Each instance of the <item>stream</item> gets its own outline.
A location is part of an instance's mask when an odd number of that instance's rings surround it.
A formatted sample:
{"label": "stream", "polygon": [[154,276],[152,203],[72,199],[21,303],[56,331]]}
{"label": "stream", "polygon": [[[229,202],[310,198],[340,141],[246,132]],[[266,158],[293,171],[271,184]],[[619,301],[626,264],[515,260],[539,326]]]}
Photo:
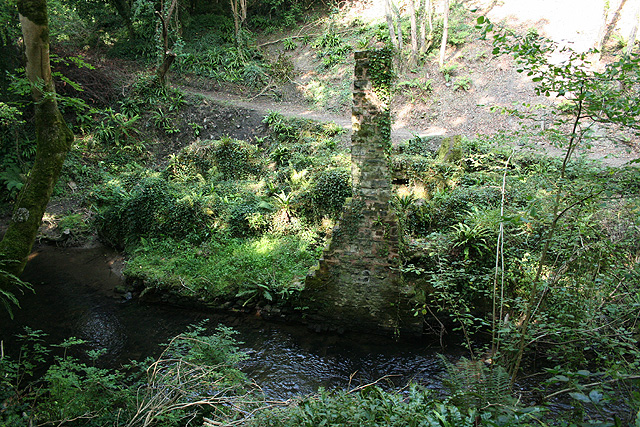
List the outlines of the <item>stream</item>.
{"label": "stream", "polygon": [[303,326],[268,322],[250,315],[222,315],[181,308],[143,304],[134,299],[127,300],[113,291],[123,281],[116,265],[123,262],[118,254],[102,246],[90,248],[59,248],[41,245],[33,253],[22,277],[33,285],[35,293],[28,292],[20,297],[21,309],[14,309],[14,321],[4,312],[0,312],[0,336],[6,353],[14,354],[18,346],[15,335],[24,331],[24,326],[45,331],[50,343],[59,343],[70,336],[86,340],[90,348],[107,350],[98,363],[113,367],[133,359],[141,360],[149,356],[158,356],[164,343],[194,324],[205,321],[207,329],[214,330],[217,325],[231,326],[240,333],[236,336],[242,350],[250,356],[241,365],[242,370],[263,389],[268,398],[286,399],[296,395],[313,393],[321,387],[328,389],[350,389],[389,376],[383,383],[390,386],[402,387],[410,381],[418,382],[430,388],[440,391],[442,367],[437,354],[441,350],[436,343],[431,344],[423,341],[397,342],[377,336],[315,334]]}

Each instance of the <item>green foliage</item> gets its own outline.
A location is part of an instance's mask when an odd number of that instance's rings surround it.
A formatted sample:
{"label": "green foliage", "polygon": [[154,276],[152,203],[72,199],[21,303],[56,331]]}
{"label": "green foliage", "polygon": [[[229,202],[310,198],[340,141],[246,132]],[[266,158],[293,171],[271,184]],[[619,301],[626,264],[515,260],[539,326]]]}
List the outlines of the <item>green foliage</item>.
{"label": "green foliage", "polygon": [[240,40],[236,42],[234,23],[231,17],[216,13],[193,16],[186,27],[184,36],[174,46],[174,50],[177,56],[173,69],[178,72],[193,74],[211,79],[215,81],[238,83],[259,89],[267,85],[272,77],[281,76],[282,68],[280,63],[274,67],[263,60],[260,52],[252,47],[253,43],[248,32],[242,31]]}
{"label": "green foliage", "polygon": [[60,0],[54,0],[47,3],[48,11],[50,34],[51,40],[60,43],[81,46],[89,40],[92,32],[95,28],[90,19],[85,19],[73,4]]}
{"label": "green foliage", "polygon": [[78,213],[63,216],[58,223],[58,227],[63,230],[68,229],[74,233],[83,233],[89,231],[89,225],[83,215]]}
{"label": "green foliage", "polygon": [[275,111],[269,111],[263,120],[263,123],[267,125],[273,133],[273,135],[278,143],[293,143],[298,141],[300,137],[300,131],[292,122],[287,120],[282,113]]}
{"label": "green foliage", "polygon": [[444,79],[446,82],[450,82],[452,78],[455,74],[457,70],[458,66],[459,65],[452,63],[448,63],[450,64],[445,64],[440,70],[440,71],[443,75]]}
{"label": "green foliage", "polygon": [[0,254],[0,303],[4,309],[10,316],[13,320],[13,315],[12,306],[19,307],[19,301],[16,292],[22,293],[26,290],[33,290],[30,284],[21,280],[16,276],[8,272],[7,269],[13,264],[18,262],[5,259],[3,254]]}
{"label": "green foliage", "polygon": [[97,201],[104,206],[101,210],[96,221],[97,230],[106,241],[118,247],[128,247],[136,244],[141,237],[164,236],[170,236],[176,238],[183,238],[190,236],[196,239],[206,235],[209,229],[208,224],[209,217],[206,210],[206,198],[202,197],[197,194],[181,193],[166,181],[155,176],[142,179],[128,191],[121,183],[115,180],[107,183],[99,192],[101,199]]}
{"label": "green foliage", "polygon": [[0,173],[0,182],[2,182],[6,191],[6,199],[14,199],[22,188],[26,181],[26,177],[25,173],[19,164],[15,163],[13,159],[8,158],[3,161],[3,169]]}
{"label": "green foliage", "polygon": [[161,108],[159,108],[153,112],[151,120],[157,128],[161,129],[165,134],[170,135],[180,132],[180,129],[176,128],[175,125],[176,118],[171,116],[171,114],[166,112]]}
{"label": "green foliage", "polygon": [[327,215],[333,217],[337,216],[340,212],[345,201],[352,194],[351,183],[351,176],[349,170],[339,169],[330,169],[322,172],[315,178],[311,192],[313,200],[321,215]]}
{"label": "green foliage", "polygon": [[480,259],[490,254],[492,250],[492,243],[495,238],[491,229],[485,225],[478,223],[471,225],[464,223],[458,223],[453,226],[455,234],[455,239],[452,248],[460,251],[464,254],[464,258],[467,260],[471,258]]}
{"label": "green foliage", "polygon": [[293,39],[289,38],[288,38],[283,41],[283,48],[286,50],[294,50],[298,47],[296,43]]}
{"label": "green foliage", "polygon": [[112,108],[107,108],[101,112],[102,118],[98,121],[98,125],[94,132],[94,138],[99,142],[120,147],[122,147],[134,144],[139,135],[139,132],[136,126],[136,122],[141,118],[137,114],[130,117],[122,113],[116,112]]}
{"label": "green foliage", "polygon": [[321,60],[321,65],[324,69],[328,69],[338,64],[345,62],[352,49],[352,46],[344,41],[342,37],[334,33],[328,32],[317,38],[312,47],[317,50],[317,55]]}
{"label": "green foliage", "polygon": [[258,150],[257,147],[243,141],[233,139],[226,137],[214,143],[212,154],[219,172],[222,174],[223,178],[227,180],[234,179],[241,179],[252,175],[254,176],[260,174],[262,167],[260,160],[257,155]]}
{"label": "green foliage", "polygon": [[[57,345],[44,345],[45,336],[41,331],[25,330],[19,357],[15,360],[4,354],[0,359],[0,398],[3,402],[0,420],[3,426],[20,427],[32,425],[36,422],[78,425],[90,427],[108,425],[121,426],[176,425],[208,413],[213,405],[231,405],[244,390],[246,380],[236,365],[245,357],[238,349],[233,330],[223,327],[218,328],[214,334],[208,334],[204,326],[194,326],[188,331],[174,338],[166,345],[160,357],[142,362],[134,362],[120,371],[95,366],[102,353],[94,350],[86,353],[92,364],[87,364],[69,354],[78,352],[84,341],[71,338]],[[49,354],[54,354],[52,362]]]}
{"label": "green foliage", "polygon": [[12,103],[0,102],[0,199],[14,199],[26,181],[26,175],[35,156],[35,143],[33,136],[26,127],[26,122],[22,119],[25,106],[23,101]]}
{"label": "green foliage", "polygon": [[449,362],[446,358],[441,357],[446,369],[446,377],[442,380],[449,394],[448,401],[464,412],[476,408],[491,407],[500,408],[498,412],[512,413],[517,410],[517,399],[513,396],[510,376],[506,370],[499,366],[487,366],[483,360],[470,360],[462,358],[455,363]]}
{"label": "green foliage", "polygon": [[459,77],[455,79],[454,78],[453,85],[454,90],[462,90],[466,91],[470,90],[472,82],[471,78],[467,76],[462,76],[464,77]]}
{"label": "green foliage", "polygon": [[[0,46],[9,46],[15,42],[21,33],[19,26],[19,22],[17,10],[14,0],[2,0],[0,3],[0,21],[5,23],[0,30]],[[2,63],[0,69],[6,70],[8,68],[3,67],[8,64]]]}
{"label": "green foliage", "polygon": [[278,31],[284,28],[286,29],[294,27],[296,23],[303,19],[305,11],[304,3],[299,0],[266,0],[259,3],[254,6],[255,10],[251,15],[249,19],[249,24],[253,27],[266,33]]}
{"label": "green foliage", "polygon": [[450,403],[440,403],[433,395],[431,391],[414,386],[409,387],[404,393],[394,392],[386,392],[375,385],[348,392],[341,391],[332,393],[322,390],[317,394],[295,400],[285,407],[261,412],[247,425],[252,426],[279,427],[294,426],[352,426],[363,427],[394,426],[431,427],[456,427],[521,425],[522,421],[536,422],[534,410],[527,414],[515,411],[502,413],[474,408],[468,410],[459,408]]}
{"label": "green foliage", "polygon": [[192,245],[187,242],[168,239],[155,239],[143,240],[141,245],[133,252],[125,273],[132,277],[143,277],[150,286],[157,286],[165,291],[192,296],[197,295],[205,295],[211,299],[222,296],[228,299],[236,298],[244,303],[261,301],[278,302],[285,301],[293,291],[299,290],[292,284],[294,280],[304,277],[315,260],[316,254],[312,248],[308,239],[296,236],[265,236],[259,238],[245,239],[227,239],[219,237],[197,245]]}
{"label": "green foliage", "polygon": [[371,81],[373,89],[383,102],[388,105],[390,101],[392,84],[396,77],[393,68],[393,53],[390,47],[385,47],[380,49],[369,51],[368,55],[370,60],[368,71],[368,75]]}
{"label": "green foliage", "polygon": [[270,152],[269,157],[278,166],[289,170],[284,171],[285,179],[289,179],[297,171],[301,171],[306,169],[310,172],[328,168],[334,166],[347,166],[349,162],[342,158],[343,152],[337,149],[338,142],[342,129],[333,123],[320,123],[299,119],[285,118],[280,112],[268,112],[263,121],[268,127],[270,132],[268,140],[271,144],[268,148]]}
{"label": "green foliage", "polygon": [[410,89],[418,89],[424,92],[432,92],[433,88],[433,83],[434,83],[433,79],[428,79],[425,81],[421,81],[423,80],[418,78],[414,78],[411,80],[398,82],[396,85],[397,90],[401,91],[405,88]]}

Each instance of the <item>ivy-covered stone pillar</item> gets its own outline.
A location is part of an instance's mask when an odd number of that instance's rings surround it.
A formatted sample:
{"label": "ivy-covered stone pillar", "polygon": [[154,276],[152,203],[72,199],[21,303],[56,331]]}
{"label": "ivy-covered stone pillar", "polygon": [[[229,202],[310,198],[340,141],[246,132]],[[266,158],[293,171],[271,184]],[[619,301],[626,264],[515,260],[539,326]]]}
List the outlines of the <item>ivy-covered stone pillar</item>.
{"label": "ivy-covered stone pillar", "polygon": [[389,106],[391,81],[393,76],[391,54],[387,49],[355,52],[355,76],[353,94],[354,105],[352,112],[353,129],[351,154],[352,164],[353,197],[347,201],[339,221],[333,231],[332,237],[317,266],[313,268],[307,277],[303,294],[308,310],[308,319],[321,329],[326,326],[335,329],[397,332],[404,329],[414,333],[420,330],[418,321],[410,314],[409,300],[410,290],[403,287],[399,272],[399,240],[397,219],[390,205],[391,193],[391,179],[388,155],[391,147],[391,120]]}

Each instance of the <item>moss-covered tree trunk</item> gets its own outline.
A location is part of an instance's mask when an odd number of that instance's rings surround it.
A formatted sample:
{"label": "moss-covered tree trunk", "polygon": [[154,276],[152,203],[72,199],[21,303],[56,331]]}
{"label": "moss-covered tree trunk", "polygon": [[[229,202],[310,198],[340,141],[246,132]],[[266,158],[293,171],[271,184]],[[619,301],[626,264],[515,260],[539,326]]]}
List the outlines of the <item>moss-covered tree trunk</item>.
{"label": "moss-covered tree trunk", "polygon": [[35,104],[35,121],[37,144],[36,158],[26,183],[17,199],[9,226],[3,239],[0,243],[0,259],[10,262],[3,263],[3,268],[16,275],[20,274],[24,268],[27,258],[30,253],[45,210],[73,139],[73,135],[67,126],[58,108],[55,98],[55,90],[51,74],[49,55],[49,36],[46,0],[18,0],[18,8],[23,35],[26,61],[26,73],[32,84],[32,94]]}

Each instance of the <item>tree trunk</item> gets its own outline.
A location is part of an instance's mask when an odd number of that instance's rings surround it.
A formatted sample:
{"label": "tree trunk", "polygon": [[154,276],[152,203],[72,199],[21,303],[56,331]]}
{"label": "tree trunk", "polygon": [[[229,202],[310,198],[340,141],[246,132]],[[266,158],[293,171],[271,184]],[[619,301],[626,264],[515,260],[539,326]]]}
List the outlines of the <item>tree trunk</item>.
{"label": "tree trunk", "polygon": [[55,98],[55,90],[51,74],[49,55],[48,22],[46,0],[19,0],[18,4],[25,48],[26,64],[26,74],[32,85],[32,94],[35,104],[35,121],[37,145],[36,158],[26,183],[19,195],[7,230],[0,244],[0,259],[12,262],[2,267],[13,274],[18,275],[23,271],[27,258],[31,251],[43,215],[73,140],[73,135],[67,126],[58,108]]}
{"label": "tree trunk", "polygon": [[[433,0],[424,0],[424,4],[422,12],[421,23],[420,32],[421,30],[421,41],[420,52],[423,54],[427,52],[431,47],[433,43]],[[426,26],[427,22],[429,27],[429,32],[427,36],[426,32]]]}
{"label": "tree trunk", "polygon": [[385,15],[389,31],[391,42],[393,46],[397,47],[394,20],[392,13],[391,0],[385,0]]}
{"label": "tree trunk", "polygon": [[247,5],[246,0],[230,0],[231,10],[234,18],[235,36],[237,45],[240,46],[240,33],[243,25],[246,19],[246,13]]}
{"label": "tree trunk", "polygon": [[403,43],[403,36],[401,22],[402,24],[402,18],[400,10],[391,0],[391,6],[395,15],[396,23],[397,24],[396,29],[397,32],[398,48],[401,56],[404,48]]}
{"label": "tree trunk", "polygon": [[177,16],[178,7],[177,6],[178,0],[172,0],[169,10],[165,12],[165,8],[163,3],[161,3],[161,12],[157,11],[155,12],[161,22],[162,28],[162,36],[164,51],[162,64],[158,67],[157,72],[158,81],[164,89],[167,85],[166,76],[171,66],[176,58],[176,54],[169,49],[169,28],[171,21],[171,17],[175,11]]}
{"label": "tree trunk", "polygon": [[169,70],[172,64],[176,58],[176,53],[169,51],[165,51],[164,56],[163,63],[158,67],[157,74],[158,80],[160,84],[163,88],[167,88],[167,81],[166,77]]}
{"label": "tree trunk", "polygon": [[439,65],[441,68],[444,66],[444,62],[446,50],[448,34],[449,20],[449,0],[444,0],[443,20],[443,32],[440,50],[439,59]]}
{"label": "tree trunk", "polygon": [[415,0],[409,0],[408,4],[409,8],[410,19],[411,31],[411,44],[412,56],[411,65],[413,66],[417,65],[418,61],[418,33],[417,26],[416,13]]}

